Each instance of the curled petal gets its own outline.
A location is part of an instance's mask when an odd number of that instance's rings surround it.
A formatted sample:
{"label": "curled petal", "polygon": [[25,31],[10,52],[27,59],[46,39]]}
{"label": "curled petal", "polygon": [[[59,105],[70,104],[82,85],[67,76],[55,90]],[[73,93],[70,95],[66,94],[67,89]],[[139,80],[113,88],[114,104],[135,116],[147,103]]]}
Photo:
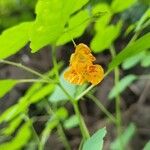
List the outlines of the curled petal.
{"label": "curled petal", "polygon": [[101,82],[104,77],[104,72],[103,68],[99,65],[92,65],[87,67],[87,72],[85,73],[85,77],[87,81],[93,83],[91,84],[96,85]]}
{"label": "curled petal", "polygon": [[64,78],[68,81],[73,84],[77,84],[80,85],[84,83],[85,82],[85,78],[80,74],[75,71],[75,70],[70,67],[69,69],[65,71],[64,76]]}

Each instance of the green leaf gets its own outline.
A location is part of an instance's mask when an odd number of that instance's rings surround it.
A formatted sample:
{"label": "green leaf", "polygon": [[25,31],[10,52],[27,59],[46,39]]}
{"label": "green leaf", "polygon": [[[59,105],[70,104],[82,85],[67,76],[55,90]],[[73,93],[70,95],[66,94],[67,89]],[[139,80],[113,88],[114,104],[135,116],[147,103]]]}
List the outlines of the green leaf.
{"label": "green leaf", "polygon": [[146,56],[142,58],[141,65],[144,67],[149,67],[150,65],[150,51],[147,51],[145,55]]}
{"label": "green leaf", "polygon": [[110,92],[108,96],[109,99],[112,99],[125,90],[131,83],[137,79],[137,76],[133,75],[128,75],[126,76],[120,80],[117,84],[117,85],[114,86]]}
{"label": "green leaf", "polygon": [[64,107],[62,107],[58,109],[55,113],[55,114],[57,117],[58,118],[60,119],[58,120],[65,120],[67,118],[68,114],[68,112],[66,108]]}
{"label": "green leaf", "polygon": [[[62,74],[60,76],[60,80],[61,84],[70,95],[71,96],[74,98],[75,98],[79,95],[76,94],[80,94],[86,87],[85,85],[82,85],[82,87],[80,86],[76,86],[78,85],[72,84],[70,83],[65,80],[63,75],[64,73],[63,71]],[[68,97],[67,95],[66,97],[66,95],[59,86],[56,86],[55,90],[54,91],[49,98],[49,101],[53,103],[57,103],[57,102],[69,100]],[[80,91],[79,93],[78,89],[79,87]]]}
{"label": "green leaf", "polygon": [[9,135],[11,135],[16,129],[20,124],[22,120],[22,118],[23,117],[19,116],[18,117],[11,121],[7,127],[3,129],[2,130],[2,134]]}
{"label": "green leaf", "polygon": [[11,150],[9,149],[13,150],[22,149],[24,145],[25,146],[26,145],[31,136],[30,124],[31,123],[27,122],[23,124],[17,133],[17,135],[10,141],[4,143],[0,145],[0,149]]}
{"label": "green leaf", "polygon": [[72,40],[73,39],[74,39],[81,36],[89,23],[89,15],[87,10],[82,10],[84,11],[81,11],[75,15],[70,18],[68,22],[68,28],[67,26],[64,30],[64,32],[60,37],[57,42],[57,46],[60,45],[62,45]]}
{"label": "green leaf", "polygon": [[17,80],[0,80],[0,98],[1,98],[6,94],[17,84]]}
{"label": "green leaf", "polygon": [[145,145],[143,150],[150,150],[150,141]]}
{"label": "green leaf", "polygon": [[111,3],[111,8],[115,14],[116,13],[126,10],[124,9],[127,9],[133,5],[136,1],[137,0],[128,0],[124,1],[120,0],[113,0],[112,5]]}
{"label": "green leaf", "polygon": [[18,114],[19,105],[17,104],[14,105],[6,109],[0,116],[0,123],[4,122],[5,121],[9,121],[10,120]]}
{"label": "green leaf", "polygon": [[[49,44],[54,44],[62,34],[64,32],[64,28],[69,19],[70,15],[79,9],[89,1],[87,0],[81,0],[83,1],[77,0],[53,0],[39,0],[36,7],[36,15],[37,13],[36,19],[32,27],[30,34],[30,38],[31,42],[30,46],[32,50],[32,52],[36,52],[37,51],[44,46],[48,45]],[[71,10],[70,8],[71,5]]]}
{"label": "green leaf", "polygon": [[110,6],[106,3],[102,3],[95,5],[92,9],[92,13],[93,15],[101,13],[103,13],[103,15],[99,17],[100,18],[96,20],[95,26],[95,30],[98,31],[99,31],[99,28],[105,27],[110,22],[112,14],[110,8]]}
{"label": "green leaf", "polygon": [[102,150],[103,144],[103,139],[106,134],[106,130],[107,129],[103,128],[101,129],[100,129],[86,141],[83,146],[83,150]]}
{"label": "green leaf", "polygon": [[0,36],[0,59],[3,59],[8,57],[14,54],[19,51],[22,47],[26,45],[29,40],[29,35],[28,37],[29,29],[31,26],[32,22],[25,22],[5,30]]}
{"label": "green leaf", "polygon": [[142,51],[142,52],[133,56],[128,58],[124,61],[122,65],[123,69],[125,69],[126,70],[131,68],[138,64],[144,57],[144,61],[145,59],[145,51]]}
{"label": "green leaf", "polygon": [[120,142],[121,142],[123,150],[124,149],[128,149],[126,147],[127,145],[130,141],[135,133],[136,129],[135,125],[132,123],[130,123],[126,130],[122,133],[120,137],[119,137],[112,143],[111,144],[111,150],[120,150]]}
{"label": "green leaf", "polygon": [[35,95],[33,95],[27,100],[31,102],[29,103],[36,103],[40,100],[43,100],[41,99],[53,92],[55,85],[53,84],[49,84],[45,86],[43,86],[35,93],[33,94]]}
{"label": "green leaf", "polygon": [[[119,36],[122,24],[120,21],[117,25],[111,25],[104,27],[103,28],[100,24],[98,31],[97,29],[97,32],[93,39],[92,38],[91,46],[92,50],[97,53],[103,51],[111,46],[112,42]],[[109,34],[109,39],[108,37]]]}
{"label": "green leaf", "polygon": [[64,122],[64,126],[66,129],[70,129],[78,126],[79,124],[79,120],[77,116],[76,115],[72,115],[72,116],[65,120]]}
{"label": "green leaf", "polygon": [[112,71],[113,69],[119,65],[128,58],[143,51],[144,50],[148,49],[149,47],[150,49],[150,42],[147,41],[150,41],[150,33],[148,33],[146,34],[134,42],[130,44],[121,51],[112,61],[109,65],[108,68],[108,72]]}

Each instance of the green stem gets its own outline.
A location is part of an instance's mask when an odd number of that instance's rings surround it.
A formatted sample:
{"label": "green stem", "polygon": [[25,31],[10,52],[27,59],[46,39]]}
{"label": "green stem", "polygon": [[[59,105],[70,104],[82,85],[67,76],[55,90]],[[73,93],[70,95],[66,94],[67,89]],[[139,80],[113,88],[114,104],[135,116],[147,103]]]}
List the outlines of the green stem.
{"label": "green stem", "polygon": [[[121,118],[121,110],[120,106],[121,102],[120,100],[120,96],[118,93],[115,98],[115,102],[116,116],[116,122],[117,130],[118,138],[121,134],[122,121]],[[119,80],[119,69],[117,66],[114,70],[114,76],[115,80],[114,81],[116,86],[118,84]],[[116,52],[114,46],[111,46],[110,48],[110,52],[112,56],[113,59],[116,55]],[[122,150],[122,142],[120,139],[120,147]]]}
{"label": "green stem", "polygon": [[116,119],[115,118],[105,107],[99,100],[100,99],[97,99],[94,95],[90,94],[88,94],[88,96],[92,101],[93,99],[93,101],[100,109],[105,115],[106,113],[106,115],[112,122],[116,123]]}
{"label": "green stem", "polygon": [[60,122],[58,126],[57,125],[58,134],[59,134],[63,144],[64,144],[66,150],[71,150],[71,148],[67,138],[64,132],[64,130]]}
{"label": "green stem", "polygon": [[33,135],[36,140],[38,148],[38,150],[43,150],[45,149],[41,149],[40,140],[38,135],[34,128],[33,123],[33,122],[29,117],[27,113],[25,115],[25,120],[30,122],[30,124],[32,131]]}
{"label": "green stem", "polygon": [[49,83],[49,82],[44,80],[38,79],[20,79],[16,81],[19,83],[32,83],[36,82],[45,83]]}
{"label": "green stem", "polygon": [[[56,50],[54,45],[52,48],[52,57],[53,57],[52,59],[53,63],[56,76],[56,77],[59,82],[58,86],[59,86],[66,95],[70,100],[74,108],[75,112],[76,115],[78,116],[80,129],[83,137],[84,139],[85,140],[89,138],[89,133],[85,123],[83,119],[81,114],[80,113],[78,106],[77,99],[74,99],[66,90],[61,84],[59,78],[59,74],[57,66],[56,54]],[[80,98],[83,96],[81,94],[81,97],[77,97]]]}
{"label": "green stem", "polygon": [[51,79],[36,71],[28,67],[21,64],[22,63],[17,63],[6,60],[0,60],[0,63],[2,63],[14,66],[22,69],[35,75],[43,79],[44,80],[48,81],[53,83],[54,81]]}

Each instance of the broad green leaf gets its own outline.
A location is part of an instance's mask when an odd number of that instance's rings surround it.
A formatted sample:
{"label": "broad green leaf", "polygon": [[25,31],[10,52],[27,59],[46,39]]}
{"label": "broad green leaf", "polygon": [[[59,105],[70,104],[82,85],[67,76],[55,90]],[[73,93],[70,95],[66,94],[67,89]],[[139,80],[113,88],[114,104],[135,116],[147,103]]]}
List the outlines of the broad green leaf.
{"label": "broad green leaf", "polygon": [[[32,50],[32,52],[36,52],[37,51],[44,46],[48,45],[49,44],[54,44],[63,33],[64,32],[64,28],[69,19],[70,15],[79,9],[89,1],[87,0],[81,0],[83,1],[77,0],[53,0],[39,0],[36,7],[36,15],[37,13],[36,19],[33,25],[31,30],[30,37],[31,42],[30,46]],[[71,10],[70,8],[71,5]]]}
{"label": "broad green leaf", "polygon": [[128,58],[143,51],[144,50],[148,49],[149,47],[150,49],[150,42],[147,41],[150,41],[150,33],[148,33],[146,34],[134,42],[130,44],[121,51],[112,61],[109,65],[108,68],[108,72],[112,71],[113,69],[119,65]]}
{"label": "broad green leaf", "polygon": [[6,94],[17,84],[17,80],[0,80],[0,98],[1,98]]}
{"label": "broad green leaf", "polygon": [[8,57],[14,54],[19,51],[22,47],[26,45],[29,40],[29,30],[31,26],[32,22],[25,22],[5,30],[0,36],[0,59],[3,59]]}
{"label": "broad green leaf", "polygon": [[20,124],[22,120],[22,118],[23,117],[19,116],[18,117],[11,121],[8,125],[8,126],[3,129],[2,130],[2,134],[7,135],[11,135],[16,129]]}
{"label": "broad green leaf", "polygon": [[17,135],[10,141],[4,143],[0,145],[0,149],[11,150],[9,149],[13,150],[22,149],[27,143],[31,136],[30,124],[31,123],[27,122],[23,124],[17,133]]}
{"label": "broad green leaf", "polygon": [[102,150],[103,146],[103,139],[106,134],[106,130],[107,129],[103,128],[101,129],[100,129],[86,141],[85,142],[83,146],[83,149],[81,150]]}
{"label": "broad green leaf", "polygon": [[[91,46],[92,50],[97,53],[102,51],[110,47],[113,41],[119,36],[122,24],[121,23],[120,21],[117,25],[111,25],[104,27],[103,28],[100,24],[99,29],[98,31],[97,29],[97,32],[93,39],[92,38]],[[108,37],[109,34],[109,39]]]}
{"label": "broad green leaf", "polygon": [[64,122],[64,126],[66,129],[70,129],[78,126],[79,124],[79,120],[77,116],[75,115],[70,116],[68,119],[67,118]]}
{"label": "broad green leaf", "polygon": [[138,64],[144,57],[144,61],[145,59],[145,51],[142,51],[142,52],[131,57],[130,57],[124,61],[122,65],[123,69],[125,69],[126,70],[131,68]]}
{"label": "broad green leaf", "polygon": [[68,22],[68,28],[67,26],[64,30],[64,32],[60,37],[57,42],[57,46],[60,45],[62,45],[72,40],[73,39],[74,39],[81,36],[89,23],[89,14],[87,10],[82,10],[84,11],[81,11],[75,15],[70,18]]}
{"label": "broad green leaf", "polygon": [[[70,95],[71,96],[74,98],[75,98],[79,95],[76,94],[80,94],[83,90],[84,91],[86,87],[85,85],[82,85],[82,87],[78,86],[74,84],[72,84],[65,80],[63,76],[64,72],[62,72],[62,74],[60,76],[60,81],[62,85],[65,89]],[[49,98],[49,101],[53,103],[57,103],[57,102],[69,100],[65,93],[63,92],[59,86],[56,86],[54,91]],[[79,93],[78,89],[79,87],[80,91]]]}
{"label": "broad green leaf", "polygon": [[95,15],[93,14],[103,13],[103,15],[99,17],[99,20],[98,18],[95,24],[95,30],[98,31],[99,29],[100,28],[105,27],[110,21],[112,14],[110,8],[110,6],[106,3],[101,3],[96,5],[95,5],[92,10],[92,14]]}
{"label": "broad green leaf", "polygon": [[113,87],[108,96],[109,99],[112,99],[125,90],[131,83],[137,79],[137,76],[133,75],[128,75],[126,76],[119,81],[118,84]]}
{"label": "broad green leaf", "polygon": [[127,145],[130,141],[135,133],[136,129],[135,125],[132,123],[131,123],[121,135],[121,136],[116,139],[112,144],[111,142],[111,148],[110,146],[111,150],[120,150],[120,141],[123,148],[124,149],[128,149],[126,147]]}
{"label": "broad green leaf", "polygon": [[125,0],[127,1],[119,0],[113,0],[112,5],[111,3],[111,7],[114,13],[117,13],[125,10],[126,9],[127,9],[133,5],[136,1],[137,0]]}
{"label": "broad green leaf", "polygon": [[145,145],[143,150],[150,150],[150,141]]}
{"label": "broad green leaf", "polygon": [[144,67],[149,67],[150,65],[150,51],[147,51],[145,55],[146,56],[142,58],[141,65]]}

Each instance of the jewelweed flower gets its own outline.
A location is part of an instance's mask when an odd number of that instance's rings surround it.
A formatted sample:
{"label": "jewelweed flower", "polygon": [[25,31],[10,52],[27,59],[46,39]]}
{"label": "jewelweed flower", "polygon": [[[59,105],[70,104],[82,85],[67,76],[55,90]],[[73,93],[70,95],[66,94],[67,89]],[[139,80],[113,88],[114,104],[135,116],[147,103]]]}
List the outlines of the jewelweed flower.
{"label": "jewelweed flower", "polygon": [[95,65],[92,63],[96,60],[95,58],[91,53],[91,52],[90,48],[86,45],[82,43],[81,43],[75,47],[75,52],[71,55],[69,68],[65,71],[64,76],[65,79],[71,83],[74,84],[82,85],[83,83],[88,82],[93,83],[91,84],[96,85],[100,82],[101,82],[104,77],[104,72],[103,68],[99,65]]}

